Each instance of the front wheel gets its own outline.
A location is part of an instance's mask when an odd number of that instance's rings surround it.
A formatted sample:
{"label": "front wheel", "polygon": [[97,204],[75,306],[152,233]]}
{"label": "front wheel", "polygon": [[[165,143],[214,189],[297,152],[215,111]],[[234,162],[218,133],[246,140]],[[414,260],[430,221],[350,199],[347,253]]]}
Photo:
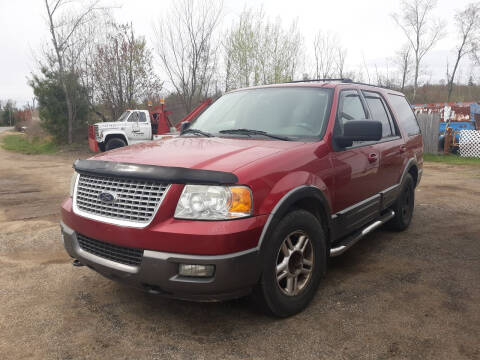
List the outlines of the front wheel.
{"label": "front wheel", "polygon": [[267,313],[280,317],[287,317],[304,310],[314,296],[322,277],[326,271],[326,249],[325,236],[321,225],[317,218],[307,211],[301,210],[294,210],[279,221],[265,246],[263,253],[263,266],[261,278],[253,293],[254,299]]}
{"label": "front wheel", "polygon": [[127,145],[125,141],[123,139],[116,137],[112,138],[110,138],[106,143],[105,147],[105,151],[107,151],[122,147],[126,146]]}

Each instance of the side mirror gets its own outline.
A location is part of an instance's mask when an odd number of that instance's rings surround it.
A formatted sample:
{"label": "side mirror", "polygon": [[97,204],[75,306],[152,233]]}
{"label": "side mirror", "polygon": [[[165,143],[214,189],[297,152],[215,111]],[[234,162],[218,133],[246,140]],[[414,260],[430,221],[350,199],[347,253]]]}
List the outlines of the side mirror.
{"label": "side mirror", "polygon": [[342,135],[335,136],[335,140],[338,145],[342,148],[352,146],[354,141],[379,141],[382,137],[382,124],[380,121],[370,120],[353,120],[347,121],[344,125],[344,130]]}
{"label": "side mirror", "polygon": [[186,121],[184,122],[182,122],[180,128],[180,133],[182,133],[190,127],[191,123]]}

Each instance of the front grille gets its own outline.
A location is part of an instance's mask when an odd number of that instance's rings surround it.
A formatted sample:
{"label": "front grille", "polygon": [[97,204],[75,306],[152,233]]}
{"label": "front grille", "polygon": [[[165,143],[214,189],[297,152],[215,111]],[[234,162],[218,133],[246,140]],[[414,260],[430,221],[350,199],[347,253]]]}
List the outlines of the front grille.
{"label": "front grille", "polygon": [[[94,175],[80,174],[75,191],[75,207],[82,212],[84,216],[91,215],[92,218],[99,219],[106,222],[118,223],[118,221],[127,225],[138,225],[143,226],[148,224],[152,219],[166,192],[169,185],[150,180],[140,180],[116,177],[98,176]],[[106,192],[114,196],[113,202],[107,202],[100,200],[99,195]]]}
{"label": "front grille", "polygon": [[99,138],[99,129],[98,125],[94,125],[94,130],[96,139],[97,138]]}
{"label": "front grille", "polygon": [[143,250],[134,248],[130,248],[107,243],[90,238],[77,233],[77,237],[80,248],[87,252],[100,257],[116,262],[128,265],[137,266],[141,263],[143,255]]}

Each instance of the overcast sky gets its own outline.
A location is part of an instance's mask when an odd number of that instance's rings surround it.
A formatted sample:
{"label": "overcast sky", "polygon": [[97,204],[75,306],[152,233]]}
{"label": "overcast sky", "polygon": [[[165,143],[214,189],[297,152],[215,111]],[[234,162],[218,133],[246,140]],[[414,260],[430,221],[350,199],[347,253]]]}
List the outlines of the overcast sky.
{"label": "overcast sky", "polygon": [[[308,55],[314,35],[319,29],[337,32],[347,50],[347,68],[357,71],[365,59],[372,73],[375,65],[386,70],[386,64],[390,63],[389,70],[394,71],[390,60],[405,41],[404,36],[388,14],[398,10],[399,0],[338,0],[334,1],[308,0],[224,0],[224,11],[226,27],[232,23],[245,6],[256,8],[262,4],[267,16],[273,19],[280,17],[285,25],[297,19],[301,31],[305,39],[305,49]],[[48,40],[48,33],[43,0],[0,0],[0,100],[13,99],[20,106],[32,100],[34,94],[26,82],[36,68],[35,55]],[[456,43],[454,31],[453,15],[456,10],[464,7],[473,0],[439,0],[436,14],[446,20],[448,36],[438,43],[434,49],[425,60],[425,74],[423,79],[437,81],[445,77],[445,72],[448,55],[452,58],[452,50]],[[114,10],[114,15],[119,21],[132,22],[137,33],[145,36],[150,46],[154,46],[152,24],[160,20],[162,14],[174,0],[117,0],[115,4],[123,4],[119,9]],[[470,74],[470,65],[465,65],[461,74],[465,79]]]}

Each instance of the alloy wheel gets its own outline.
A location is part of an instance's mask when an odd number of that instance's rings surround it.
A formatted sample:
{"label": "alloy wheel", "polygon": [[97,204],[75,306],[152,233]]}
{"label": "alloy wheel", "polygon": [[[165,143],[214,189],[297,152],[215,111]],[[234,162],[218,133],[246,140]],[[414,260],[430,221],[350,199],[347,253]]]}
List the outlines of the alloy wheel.
{"label": "alloy wheel", "polygon": [[282,293],[288,296],[295,296],[302,292],[308,285],[312,277],[312,273],[314,265],[314,253],[312,243],[308,236],[305,232],[299,230],[291,233],[284,239],[278,252],[276,264],[276,274],[277,284]]}

